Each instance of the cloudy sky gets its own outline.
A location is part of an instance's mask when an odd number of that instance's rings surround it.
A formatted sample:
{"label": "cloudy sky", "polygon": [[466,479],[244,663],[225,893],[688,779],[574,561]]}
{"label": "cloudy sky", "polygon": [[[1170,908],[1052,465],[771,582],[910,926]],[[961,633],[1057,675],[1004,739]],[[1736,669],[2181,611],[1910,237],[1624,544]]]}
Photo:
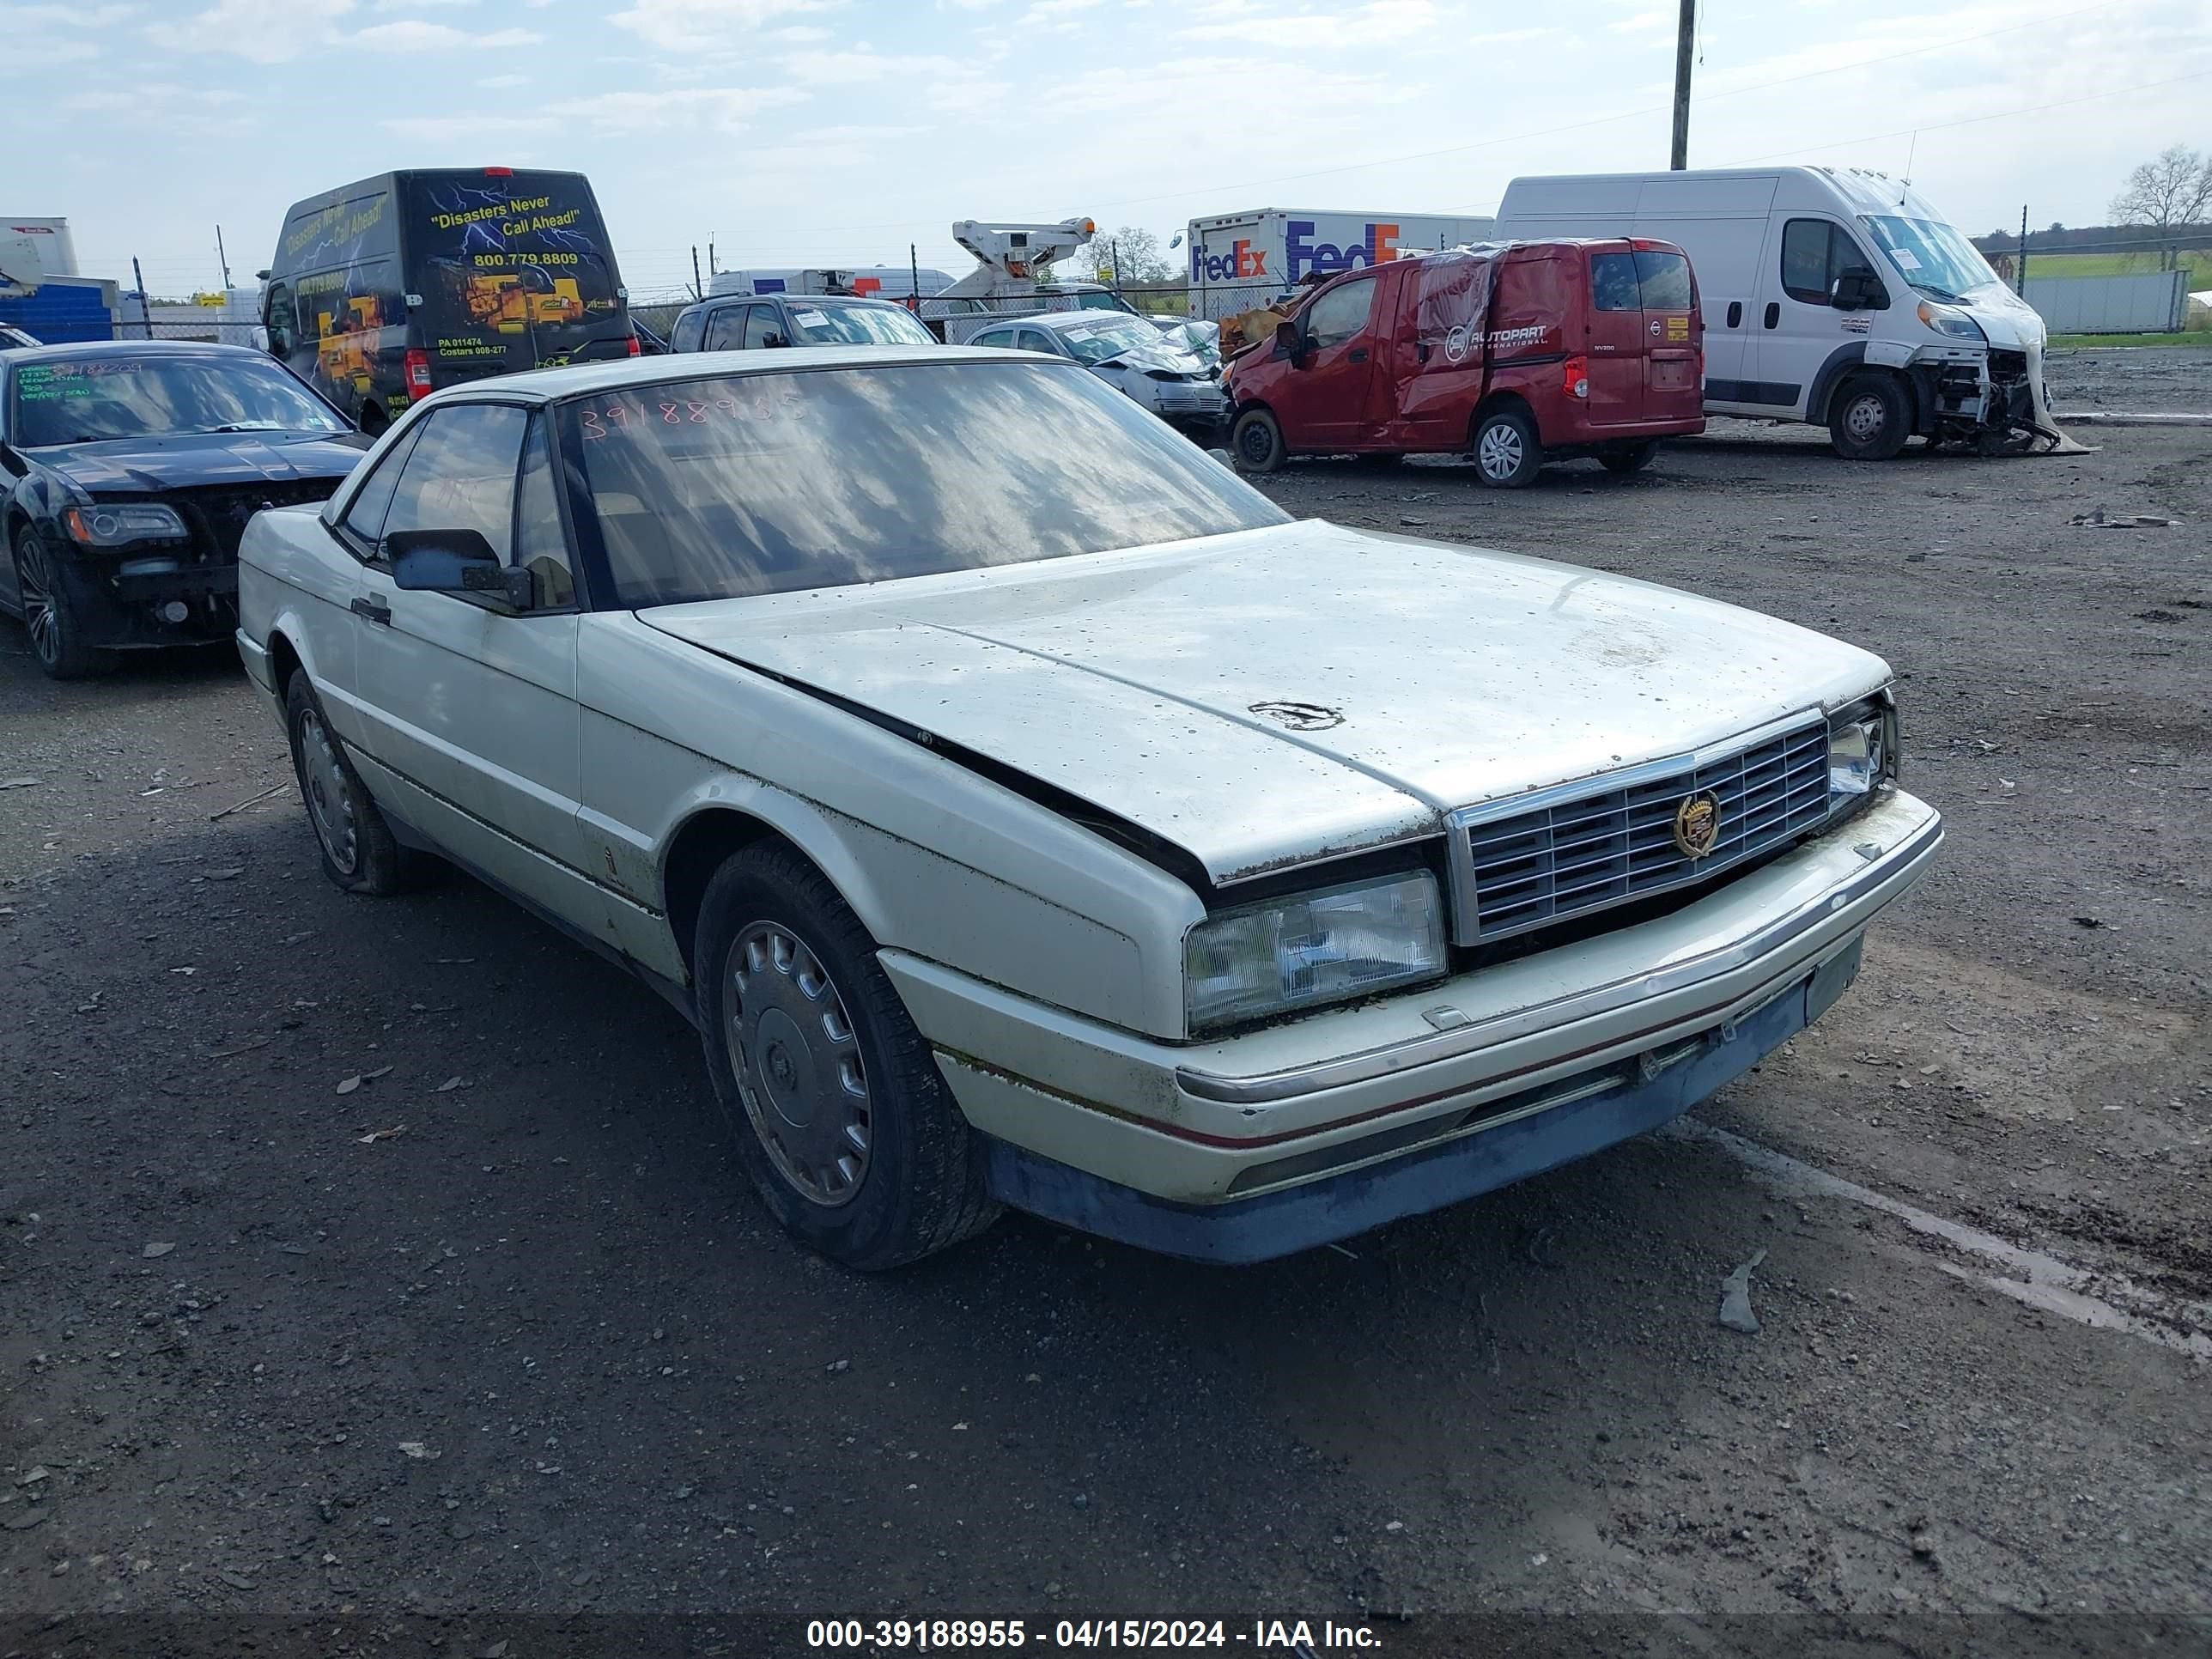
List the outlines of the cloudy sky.
{"label": "cloudy sky", "polygon": [[[712,238],[721,265],[902,263],[914,241],[924,264],[966,269],[946,230],[955,218],[1058,219],[1079,213],[1169,234],[1194,215],[1269,206],[1485,212],[1516,173],[1665,166],[1676,6],[1656,0],[0,0],[14,86],[0,112],[0,211],[68,216],[86,273],[128,278],[137,253],[156,294],[216,286],[215,226],[222,225],[237,283],[268,262],[285,207],[299,197],[391,167],[548,165],[591,175],[633,294],[672,289]],[[2212,149],[2212,0],[1909,4],[1901,0],[1705,0],[1692,131],[1692,166],[1797,161],[1904,172],[1970,234],[2018,222],[2095,223],[2129,167],[2172,143]]]}

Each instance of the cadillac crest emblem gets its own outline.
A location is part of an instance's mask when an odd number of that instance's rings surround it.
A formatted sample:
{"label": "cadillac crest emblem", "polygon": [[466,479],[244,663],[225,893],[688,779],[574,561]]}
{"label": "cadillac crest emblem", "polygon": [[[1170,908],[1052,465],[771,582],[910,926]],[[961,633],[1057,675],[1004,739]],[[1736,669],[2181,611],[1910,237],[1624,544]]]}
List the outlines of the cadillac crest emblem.
{"label": "cadillac crest emblem", "polygon": [[1695,860],[1711,854],[1720,835],[1720,802],[1711,791],[1703,791],[1685,797],[1680,803],[1674,821],[1674,842],[1684,856]]}

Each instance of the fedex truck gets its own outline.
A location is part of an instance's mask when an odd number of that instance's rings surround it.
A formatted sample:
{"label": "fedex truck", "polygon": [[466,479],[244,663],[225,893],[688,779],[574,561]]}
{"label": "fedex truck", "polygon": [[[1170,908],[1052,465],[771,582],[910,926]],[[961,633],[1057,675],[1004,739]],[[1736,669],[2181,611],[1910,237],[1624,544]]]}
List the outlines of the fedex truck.
{"label": "fedex truck", "polygon": [[1427,214],[1266,209],[1192,219],[1186,231],[1190,314],[1216,321],[1268,303],[1294,289],[1301,281],[1382,264],[1396,258],[1487,240],[1495,222],[1490,218]]}

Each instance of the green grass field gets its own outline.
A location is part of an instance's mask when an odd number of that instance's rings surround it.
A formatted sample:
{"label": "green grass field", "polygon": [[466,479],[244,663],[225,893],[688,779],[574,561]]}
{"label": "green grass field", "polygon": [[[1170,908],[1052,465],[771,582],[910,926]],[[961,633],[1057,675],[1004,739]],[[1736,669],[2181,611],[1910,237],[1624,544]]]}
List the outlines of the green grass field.
{"label": "green grass field", "polygon": [[[2158,255],[2119,253],[2044,254],[2030,250],[2027,271],[2031,280],[2039,277],[2079,277],[2154,273],[2160,268]],[[2181,259],[2190,273],[2188,286],[2193,291],[2212,287],[2212,251],[2197,250],[2184,253]]]}
{"label": "green grass field", "polygon": [[2049,348],[2180,347],[2212,347],[2212,330],[2182,332],[2133,334],[2057,334],[2050,336],[2047,342]]}

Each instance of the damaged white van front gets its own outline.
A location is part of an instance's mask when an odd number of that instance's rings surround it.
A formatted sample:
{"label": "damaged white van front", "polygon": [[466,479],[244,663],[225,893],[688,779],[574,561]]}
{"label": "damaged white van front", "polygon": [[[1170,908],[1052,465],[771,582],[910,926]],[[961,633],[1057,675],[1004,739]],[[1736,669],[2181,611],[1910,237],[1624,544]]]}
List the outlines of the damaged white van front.
{"label": "damaged white van front", "polygon": [[2044,321],[2007,288],[1971,241],[1908,186],[1879,173],[1844,168],[1790,167],[1516,179],[1500,205],[1498,234],[1518,238],[1583,235],[1648,237],[1674,242],[1689,253],[1704,303],[1707,413],[1827,425],[1838,452],[1854,459],[1894,456],[1912,436],[1998,453],[2068,442],[2052,421],[2044,391]]}

